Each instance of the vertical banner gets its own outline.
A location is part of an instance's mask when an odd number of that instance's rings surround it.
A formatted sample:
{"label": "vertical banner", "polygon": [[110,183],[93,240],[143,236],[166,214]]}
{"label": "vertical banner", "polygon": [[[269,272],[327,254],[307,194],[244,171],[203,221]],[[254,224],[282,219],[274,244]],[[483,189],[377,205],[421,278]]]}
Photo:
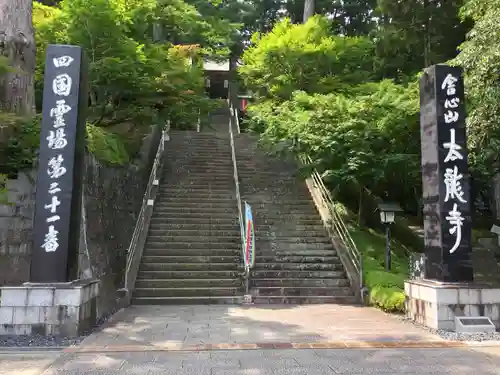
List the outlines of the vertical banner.
{"label": "vertical banner", "polygon": [[251,207],[246,201],[245,204],[245,255],[244,253],[245,266],[248,270],[254,266],[255,256],[255,238],[254,225]]}
{"label": "vertical banner", "polygon": [[62,282],[69,281],[71,269],[75,267],[77,260],[80,228],[82,181],[84,155],[85,115],[88,99],[86,73],[86,63],[83,51],[80,47],[65,45],[49,45],[46,54],[43,100],[43,106],[37,176],[34,227],[34,240],[30,276],[30,282]]}
{"label": "vertical banner", "polygon": [[425,243],[427,259],[427,278],[453,282],[469,282],[473,280],[473,273],[471,261],[471,211],[469,173],[468,169],[465,121],[464,85],[461,68],[443,65],[435,65],[425,71],[420,82],[421,128]]}

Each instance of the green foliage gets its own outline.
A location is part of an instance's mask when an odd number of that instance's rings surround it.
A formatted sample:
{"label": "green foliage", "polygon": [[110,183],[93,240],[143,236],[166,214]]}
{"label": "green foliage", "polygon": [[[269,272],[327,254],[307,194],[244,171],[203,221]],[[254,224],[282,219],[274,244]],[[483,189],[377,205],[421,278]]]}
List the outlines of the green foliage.
{"label": "green foliage", "polygon": [[400,86],[388,81],[353,87],[348,94],[310,95],[303,92],[295,92],[291,99],[283,102],[273,101],[264,101],[249,107],[250,120],[249,127],[255,130],[260,130],[265,141],[272,144],[285,143],[287,147],[286,151],[310,155],[328,183],[339,188],[343,186],[350,188],[351,183],[357,184],[377,193],[393,192],[396,197],[405,189],[410,190],[420,184],[418,107],[418,93],[415,86],[407,87]]}
{"label": "green foliage", "polygon": [[[201,64],[196,62],[198,57],[206,56],[227,57],[231,44],[237,39],[236,30],[238,23],[233,19],[218,19],[214,6],[207,8],[206,2],[175,0],[63,0],[56,6],[47,6],[35,1],[33,9],[33,20],[36,36],[37,64],[35,74],[36,105],[39,111],[42,104],[43,80],[46,46],[50,43],[57,43],[79,45],[85,50],[89,60],[89,86],[90,90],[87,133],[88,149],[102,161],[113,164],[129,163],[139,149],[138,144],[151,125],[161,126],[170,118],[174,128],[194,129],[199,117],[205,116],[214,106],[204,94],[204,75]],[[39,142],[39,117],[32,120],[18,119],[11,115],[0,113],[0,122],[9,124],[13,129],[6,145],[1,147],[0,156],[2,163],[0,171],[11,175],[24,168],[31,168]],[[9,71],[7,60],[0,56],[0,75]]]}
{"label": "green foliage", "polygon": [[[186,9],[187,5],[182,1],[172,1],[167,5],[157,1],[91,0],[61,1],[60,10],[52,12],[52,18],[44,19],[36,28],[40,40],[44,41],[80,45],[85,49],[89,58],[89,77],[90,97],[89,122],[96,126],[106,127],[125,122],[148,126],[157,121],[163,120],[167,112],[184,112],[186,91],[192,96],[186,101],[195,108],[198,100],[203,100],[203,77],[198,68],[187,65],[187,56],[180,56],[169,43],[159,44],[153,43],[153,30],[155,25],[165,28],[176,17],[175,30],[171,30],[173,39],[180,35],[183,23],[175,15]],[[43,59],[39,59],[39,64],[43,64]],[[39,71],[43,72],[43,67],[39,66]],[[42,48],[39,55],[44,53]],[[189,19],[184,22],[193,22]],[[45,9],[39,8],[39,12]]]}
{"label": "green foliage", "polygon": [[33,167],[33,163],[36,157],[36,153],[39,146],[39,128],[40,116],[36,116],[31,119],[25,119],[15,118],[11,124],[10,135],[6,142],[0,150],[0,160],[2,160],[0,167],[0,172],[13,177],[19,171],[25,169],[29,169]]}
{"label": "green foliage", "polygon": [[8,203],[7,198],[7,190],[5,185],[7,180],[7,175],[5,174],[0,174],[0,204],[6,204]]}
{"label": "green foliage", "polygon": [[117,135],[110,133],[103,129],[88,123],[87,129],[88,150],[99,160],[112,165],[124,165],[130,161],[128,153],[122,141]]}
{"label": "green foliage", "polygon": [[331,35],[330,28],[330,22],[324,17],[316,16],[309,19],[306,24],[294,25],[287,18],[277,24],[272,31],[265,35],[255,34],[252,38],[253,45],[244,52],[242,60],[244,65],[240,67],[239,72],[244,82],[247,87],[263,96],[274,97],[285,99],[290,98],[293,92],[297,90],[302,90],[308,93],[327,93],[333,90],[340,90],[347,85],[357,84],[371,79],[373,62],[373,45],[368,39],[360,37],[343,37]]}
{"label": "green foliage", "polygon": [[379,17],[378,25],[370,32],[376,44],[376,68],[381,77],[392,78],[405,81],[428,66],[439,63],[443,63],[456,56],[456,47],[462,42],[469,27],[468,23],[460,23],[458,12],[463,2],[462,0],[434,0],[430,1],[414,0],[397,1],[391,0],[379,0],[372,16]]}
{"label": "green foliage", "polygon": [[460,46],[460,53],[454,62],[464,68],[466,73],[466,91],[469,102],[469,115],[467,120],[469,141],[470,156],[474,169],[488,179],[500,169],[500,162],[499,157],[500,149],[500,61],[498,57],[500,53],[500,25],[498,21],[500,14],[500,0],[468,0],[462,10],[462,15],[465,19],[469,18],[475,21],[474,26],[467,36],[467,40]]}
{"label": "green foliage", "polygon": [[357,246],[363,257],[365,284],[369,291],[369,302],[377,306],[386,311],[395,312],[403,312],[405,307],[404,280],[408,278],[409,271],[408,266],[408,260],[405,255],[408,251],[397,241],[391,241],[391,250],[392,264],[390,272],[385,271],[385,240],[383,235],[372,230],[364,230],[352,224],[349,229],[352,236]]}

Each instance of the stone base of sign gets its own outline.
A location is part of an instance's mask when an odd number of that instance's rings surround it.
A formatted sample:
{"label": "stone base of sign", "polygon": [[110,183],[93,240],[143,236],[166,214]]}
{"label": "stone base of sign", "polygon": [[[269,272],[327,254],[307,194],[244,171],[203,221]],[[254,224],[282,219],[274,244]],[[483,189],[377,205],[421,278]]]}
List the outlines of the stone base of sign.
{"label": "stone base of sign", "polygon": [[484,316],[490,318],[497,328],[500,328],[500,287],[495,287],[484,285],[460,283],[447,283],[431,280],[410,280],[405,282],[406,306],[406,314],[408,318],[418,323],[433,329],[455,330],[455,317],[475,317]]}
{"label": "stone base of sign", "polygon": [[6,286],[0,288],[0,335],[59,335],[75,337],[94,326],[97,320],[97,300],[99,292],[99,280],[77,280],[72,282],[62,283],[25,283],[21,286]]}

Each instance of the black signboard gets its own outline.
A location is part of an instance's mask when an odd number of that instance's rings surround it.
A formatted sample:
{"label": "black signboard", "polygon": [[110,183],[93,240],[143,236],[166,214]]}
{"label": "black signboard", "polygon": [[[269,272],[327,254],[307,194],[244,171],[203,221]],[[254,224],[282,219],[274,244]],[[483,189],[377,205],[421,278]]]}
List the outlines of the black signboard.
{"label": "black signboard", "polygon": [[87,91],[86,62],[82,48],[68,45],[49,45],[46,54],[43,100],[43,108],[37,176],[34,227],[34,239],[30,277],[30,282],[60,282],[71,281],[70,269],[74,268],[78,253],[81,211],[81,196],[84,153],[85,115],[88,97]]}
{"label": "black signboard", "polygon": [[420,82],[421,132],[424,214],[425,243],[427,259],[426,272],[427,278],[451,282],[469,282],[473,280],[473,272],[471,262],[471,213],[470,188],[466,142],[464,88],[461,68],[442,65],[436,65],[427,69],[422,76]]}

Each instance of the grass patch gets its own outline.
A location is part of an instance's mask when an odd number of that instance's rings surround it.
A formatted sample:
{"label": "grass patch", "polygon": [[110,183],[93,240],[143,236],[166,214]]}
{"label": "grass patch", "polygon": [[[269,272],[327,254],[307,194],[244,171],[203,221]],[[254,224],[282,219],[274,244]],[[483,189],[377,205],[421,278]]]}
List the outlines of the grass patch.
{"label": "grass patch", "polygon": [[364,275],[365,285],[369,290],[369,303],[389,312],[403,312],[405,307],[404,281],[408,278],[409,272],[408,258],[409,250],[403,245],[399,241],[391,240],[391,256],[392,260],[390,273],[385,271],[385,235],[372,229],[359,227],[351,224],[349,228],[352,237],[363,257],[364,265]]}

